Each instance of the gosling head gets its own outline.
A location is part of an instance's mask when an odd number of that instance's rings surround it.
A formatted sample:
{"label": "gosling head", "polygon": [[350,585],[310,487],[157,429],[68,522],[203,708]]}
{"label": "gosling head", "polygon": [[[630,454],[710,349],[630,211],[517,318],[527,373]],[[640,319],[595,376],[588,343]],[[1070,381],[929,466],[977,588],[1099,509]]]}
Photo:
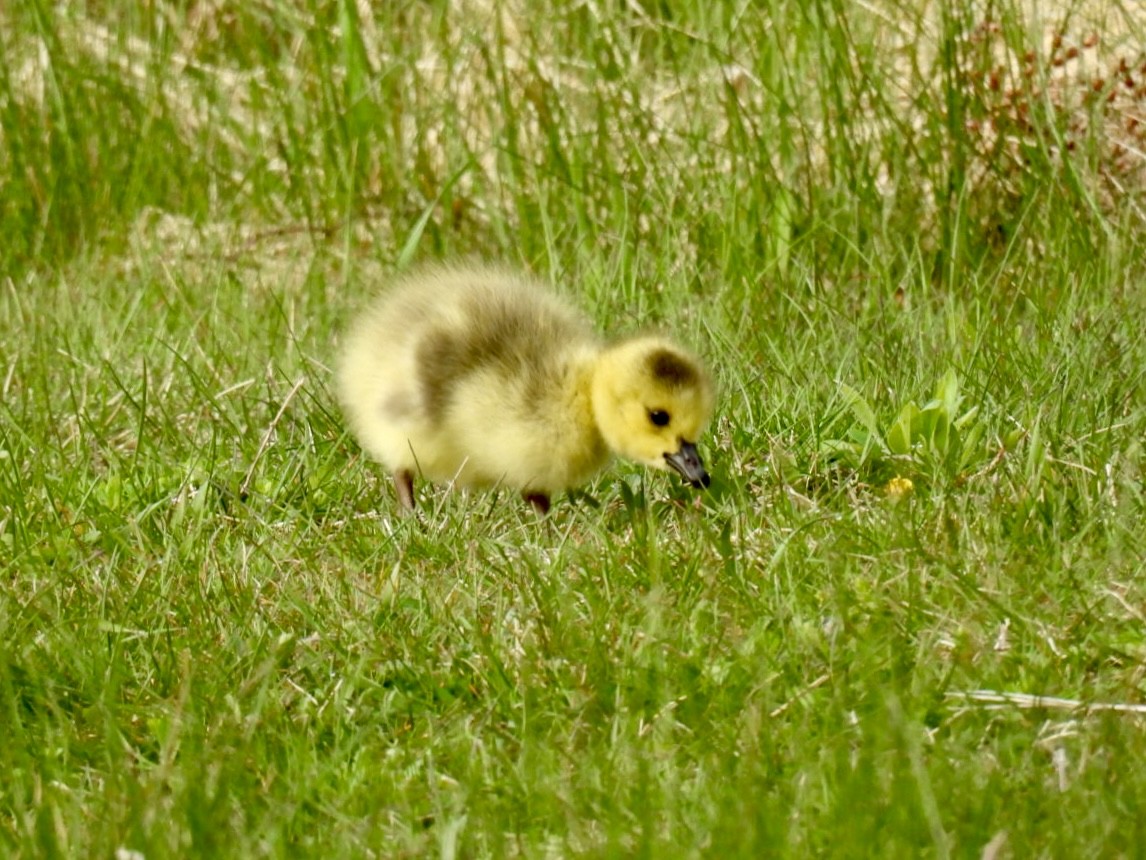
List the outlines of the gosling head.
{"label": "gosling head", "polygon": [[605,443],[619,455],[654,468],[675,470],[694,487],[708,487],[710,480],[696,447],[697,440],[711,418],[715,397],[711,377],[696,357],[671,342],[655,337],[642,337],[620,342],[607,348],[600,357],[593,376],[592,403],[596,420]]}

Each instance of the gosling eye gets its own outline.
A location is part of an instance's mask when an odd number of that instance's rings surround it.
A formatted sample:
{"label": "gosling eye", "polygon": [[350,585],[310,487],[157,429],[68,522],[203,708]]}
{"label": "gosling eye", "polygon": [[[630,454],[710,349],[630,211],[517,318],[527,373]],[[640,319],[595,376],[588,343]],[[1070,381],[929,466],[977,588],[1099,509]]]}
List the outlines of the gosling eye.
{"label": "gosling eye", "polygon": [[652,423],[660,428],[668,425],[670,421],[670,417],[669,413],[663,410],[649,410],[649,418]]}

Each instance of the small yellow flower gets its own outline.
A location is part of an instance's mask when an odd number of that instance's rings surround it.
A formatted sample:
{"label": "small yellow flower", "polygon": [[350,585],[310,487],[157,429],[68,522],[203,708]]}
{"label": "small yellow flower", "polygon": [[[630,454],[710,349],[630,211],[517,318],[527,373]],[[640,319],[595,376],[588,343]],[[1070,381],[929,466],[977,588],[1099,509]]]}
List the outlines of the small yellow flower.
{"label": "small yellow flower", "polygon": [[899,500],[911,494],[914,488],[913,482],[908,478],[898,476],[889,480],[885,488],[886,494],[893,500]]}

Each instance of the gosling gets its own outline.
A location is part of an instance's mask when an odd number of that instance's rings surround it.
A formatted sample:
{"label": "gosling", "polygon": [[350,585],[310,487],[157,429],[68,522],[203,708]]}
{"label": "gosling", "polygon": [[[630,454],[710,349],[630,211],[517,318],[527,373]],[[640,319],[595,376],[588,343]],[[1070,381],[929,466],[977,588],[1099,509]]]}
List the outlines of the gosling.
{"label": "gosling", "polygon": [[364,450],[390,469],[401,507],[415,510],[414,476],[469,487],[505,486],[518,490],[540,515],[548,512],[552,495],[581,485],[606,466],[614,454],[659,469],[671,467],[696,489],[711,483],[695,444],[712,416],[715,396],[710,375],[695,355],[661,336],[646,335],[604,344],[585,319],[547,288],[521,275],[494,268],[437,268],[406,275],[377,298],[350,327],[337,373],[338,390],[350,428]]}

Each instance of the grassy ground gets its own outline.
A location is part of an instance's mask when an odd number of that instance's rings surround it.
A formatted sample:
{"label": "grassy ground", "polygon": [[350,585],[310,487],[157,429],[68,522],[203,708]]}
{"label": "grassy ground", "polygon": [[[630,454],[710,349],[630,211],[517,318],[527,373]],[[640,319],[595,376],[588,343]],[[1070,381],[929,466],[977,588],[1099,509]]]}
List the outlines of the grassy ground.
{"label": "grassy ground", "polygon": [[[1133,3],[1028,14],[1004,3],[549,3],[323,2],[64,4],[17,0],[0,11],[0,727],[0,853],[9,857],[380,857],[1137,856],[1146,834],[1146,537],[1146,358],[1145,59],[1146,25]],[[612,332],[663,325],[710,357],[722,389],[717,422],[701,446],[716,481],[700,501],[673,478],[620,464],[540,522],[512,495],[423,492],[424,522],[399,519],[388,483],[347,437],[332,397],[329,370],[343,324],[389,271],[417,260],[471,256],[511,261],[552,280]]]}

